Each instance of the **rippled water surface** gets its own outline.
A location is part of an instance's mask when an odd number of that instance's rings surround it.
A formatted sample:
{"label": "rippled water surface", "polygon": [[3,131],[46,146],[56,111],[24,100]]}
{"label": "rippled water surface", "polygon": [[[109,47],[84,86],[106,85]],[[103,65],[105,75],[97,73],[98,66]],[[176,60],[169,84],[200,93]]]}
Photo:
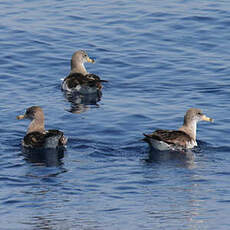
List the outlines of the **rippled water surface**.
{"label": "rippled water surface", "polygon": [[[0,165],[0,217],[1,229],[80,229],[84,230],[157,229],[183,230],[188,229],[229,229],[230,195],[230,173],[229,169],[230,157],[229,129],[230,115],[229,103],[230,87],[230,8],[229,1],[178,1],[174,0],[158,1],[137,0],[133,1],[54,1],[6,1],[0,2],[0,41],[1,47],[0,58],[1,108]],[[159,154],[149,150],[147,144],[142,142],[142,132],[148,133],[158,128],[174,129],[181,125],[185,111],[191,107],[198,107],[215,120],[214,124],[200,123],[198,127],[198,148],[186,156],[179,154]],[[20,143],[27,129],[28,121],[17,121],[15,117],[31,105],[40,105],[45,111],[47,129],[57,128],[62,130],[69,139],[67,148],[63,156],[52,152],[38,159],[29,157],[22,153]],[[87,70],[110,82],[104,84],[103,95],[100,101],[83,103],[66,98],[60,88],[61,79],[69,73],[71,56],[77,49],[85,49],[91,57],[96,59],[95,65],[87,64]]]}

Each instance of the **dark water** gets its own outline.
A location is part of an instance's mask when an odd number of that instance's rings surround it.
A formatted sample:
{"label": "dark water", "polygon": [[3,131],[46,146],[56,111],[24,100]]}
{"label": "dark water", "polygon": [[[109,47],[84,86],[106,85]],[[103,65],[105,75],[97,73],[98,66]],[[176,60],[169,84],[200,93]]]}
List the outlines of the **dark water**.
{"label": "dark water", "polygon": [[[0,6],[0,42],[1,46],[0,59],[1,98],[0,175],[0,229],[79,229],[88,230],[115,229],[174,229],[229,229],[230,193],[230,156],[229,129],[230,114],[229,105],[230,83],[230,8],[229,1],[177,1],[173,0],[159,1],[138,0],[134,1],[25,1],[1,1]],[[141,141],[143,132],[150,132],[157,128],[175,129],[181,125],[185,111],[191,107],[202,108],[207,115],[215,119],[214,124],[200,123],[198,127],[199,147],[188,157],[177,155],[157,155],[149,150],[147,145]],[[33,105],[43,106],[46,118],[46,128],[59,128],[69,137],[69,143],[63,157],[50,153],[49,157],[40,162],[29,158],[22,154],[20,142],[27,128],[28,121],[16,121],[16,115],[23,113],[25,108]],[[68,74],[71,54],[78,49],[86,49],[90,57],[96,58],[96,63],[87,65],[88,71],[96,74],[109,81],[104,87],[102,99],[92,105],[75,105],[66,99],[60,89],[61,78]]]}

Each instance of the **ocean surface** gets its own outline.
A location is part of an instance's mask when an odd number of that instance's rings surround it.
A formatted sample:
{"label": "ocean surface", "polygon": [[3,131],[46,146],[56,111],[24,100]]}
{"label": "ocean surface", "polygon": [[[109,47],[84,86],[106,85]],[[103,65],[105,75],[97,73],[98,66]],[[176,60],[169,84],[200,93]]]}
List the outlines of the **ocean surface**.
{"label": "ocean surface", "polygon": [[[184,1],[168,0],[162,1],[134,0],[96,1],[52,0],[38,1],[32,0],[12,1],[6,0],[0,2],[0,88],[0,158],[0,230],[24,229],[85,230],[217,230],[230,229],[230,108],[230,3],[226,0],[214,1],[204,0]],[[197,131],[198,147],[187,156],[179,153],[159,153],[149,149],[148,145],[142,141],[143,133],[150,133],[158,128],[169,129],[177,129],[182,125],[185,112],[190,107],[201,108],[206,115],[215,119],[214,123],[199,122]],[[40,105],[45,113],[47,129],[61,129],[68,138],[68,144],[64,154],[59,155],[54,152],[42,157],[25,155],[21,148],[21,141],[26,132],[29,121],[17,121],[16,116],[24,113],[25,109],[33,105]],[[61,90],[61,80],[70,72],[70,60],[73,53],[80,49],[86,50],[89,56],[96,59],[96,64],[86,64],[87,70],[109,81],[104,84],[102,99],[93,101],[86,101],[82,98],[74,100],[66,97]]]}

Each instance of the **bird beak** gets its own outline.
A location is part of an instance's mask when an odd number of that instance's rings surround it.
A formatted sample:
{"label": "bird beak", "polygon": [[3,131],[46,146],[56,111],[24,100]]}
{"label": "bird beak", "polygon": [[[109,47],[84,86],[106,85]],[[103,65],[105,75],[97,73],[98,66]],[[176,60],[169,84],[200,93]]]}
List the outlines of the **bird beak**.
{"label": "bird beak", "polygon": [[210,118],[205,115],[203,115],[202,118],[203,121],[214,122],[214,119]]}
{"label": "bird beak", "polygon": [[25,119],[27,117],[24,115],[20,115],[16,117],[18,120]]}
{"label": "bird beak", "polygon": [[95,63],[95,60],[88,57],[87,58],[87,62],[91,63]]}

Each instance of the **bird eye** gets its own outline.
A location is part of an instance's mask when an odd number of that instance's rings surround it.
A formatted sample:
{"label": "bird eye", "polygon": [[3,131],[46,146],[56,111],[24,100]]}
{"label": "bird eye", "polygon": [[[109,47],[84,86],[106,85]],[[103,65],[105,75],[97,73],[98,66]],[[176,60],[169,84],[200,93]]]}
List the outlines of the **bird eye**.
{"label": "bird eye", "polygon": [[30,110],[26,110],[26,115],[31,115],[33,112]]}

